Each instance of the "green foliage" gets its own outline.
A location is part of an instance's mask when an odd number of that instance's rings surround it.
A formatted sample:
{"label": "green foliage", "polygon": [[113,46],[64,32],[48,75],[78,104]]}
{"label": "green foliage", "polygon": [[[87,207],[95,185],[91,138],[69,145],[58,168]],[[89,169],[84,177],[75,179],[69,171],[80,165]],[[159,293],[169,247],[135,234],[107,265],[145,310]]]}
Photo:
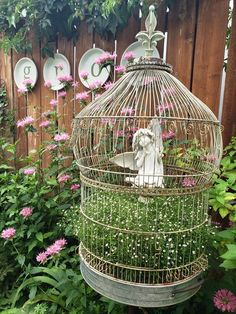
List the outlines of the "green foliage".
{"label": "green foliage", "polygon": [[4,0],[0,2],[0,28],[4,36],[0,42],[0,46],[7,53],[11,48],[18,52],[32,49],[29,37],[30,32],[35,31],[36,35],[39,39],[44,39],[45,45],[43,48],[43,55],[51,52],[48,42],[54,41],[59,37],[65,37],[69,40],[76,40],[78,36],[78,31],[80,24],[84,21],[87,23],[90,30],[94,29],[97,32],[103,37],[107,38],[110,36],[114,37],[118,30],[122,29],[126,25],[131,12],[140,5],[138,0],[125,1],[115,0],[95,1],[71,0],[66,1],[62,0]]}
{"label": "green foliage", "polygon": [[220,167],[220,172],[215,178],[214,186],[211,190],[209,203],[212,205],[214,211],[218,211],[222,218],[228,216],[231,221],[236,222],[236,202],[235,204],[236,196],[236,137],[233,137],[229,145],[225,149],[225,157],[222,159]]}

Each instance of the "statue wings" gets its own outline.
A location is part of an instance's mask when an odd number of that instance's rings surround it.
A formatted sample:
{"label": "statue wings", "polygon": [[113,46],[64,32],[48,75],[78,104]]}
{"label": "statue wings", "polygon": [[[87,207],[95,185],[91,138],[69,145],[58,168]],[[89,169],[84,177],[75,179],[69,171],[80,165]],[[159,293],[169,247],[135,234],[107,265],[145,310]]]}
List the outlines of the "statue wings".
{"label": "statue wings", "polygon": [[110,159],[111,162],[121,167],[125,168],[129,168],[131,170],[138,170],[138,169],[135,158],[134,153],[135,152],[126,152],[117,155],[111,158]]}

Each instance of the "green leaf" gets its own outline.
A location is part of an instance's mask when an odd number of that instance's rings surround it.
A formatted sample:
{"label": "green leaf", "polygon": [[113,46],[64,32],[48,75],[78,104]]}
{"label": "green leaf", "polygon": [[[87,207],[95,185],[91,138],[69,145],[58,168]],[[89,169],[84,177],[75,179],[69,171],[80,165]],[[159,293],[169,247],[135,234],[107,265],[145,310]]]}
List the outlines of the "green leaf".
{"label": "green leaf", "polygon": [[224,254],[220,256],[224,259],[230,260],[234,260],[235,259],[236,261],[236,244],[228,244],[226,245],[228,249],[228,251]]}
{"label": "green leaf", "polygon": [[33,248],[37,246],[37,241],[34,240],[34,241],[29,244],[28,249],[28,253],[30,253],[31,252]]}
{"label": "green leaf", "polygon": [[42,233],[40,232],[36,234],[36,237],[38,241],[43,242],[43,240],[44,238]]}
{"label": "green leaf", "polygon": [[220,263],[220,267],[222,267],[226,269],[236,269],[236,260],[225,260],[221,265]]}
{"label": "green leaf", "polygon": [[227,208],[225,208],[221,207],[223,208],[219,208],[219,212],[222,218],[225,218],[228,214],[229,212]]}
{"label": "green leaf", "polygon": [[33,286],[30,290],[29,297],[30,300],[34,299],[35,296],[37,292],[37,286]]}
{"label": "green leaf", "polygon": [[218,232],[216,236],[217,236],[224,239],[234,240],[235,235],[234,234],[231,230],[226,230]]}
{"label": "green leaf", "polygon": [[25,261],[25,256],[20,254],[20,255],[17,256],[17,260],[22,267]]}

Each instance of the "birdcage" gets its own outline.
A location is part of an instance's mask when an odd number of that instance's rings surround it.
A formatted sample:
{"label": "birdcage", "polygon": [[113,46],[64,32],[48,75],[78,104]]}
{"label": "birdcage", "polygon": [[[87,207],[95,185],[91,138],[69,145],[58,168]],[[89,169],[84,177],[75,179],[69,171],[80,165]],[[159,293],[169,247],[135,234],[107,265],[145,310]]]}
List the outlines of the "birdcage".
{"label": "birdcage", "polygon": [[222,142],[220,125],[215,116],[207,106],[190,92],[181,82],[171,75],[171,66],[159,59],[151,58],[152,49],[157,40],[163,37],[162,33],[154,31],[156,24],[152,6],[146,21],[147,31],[138,33],[137,37],[146,46],[147,56],[134,61],[127,66],[126,73],[115,83],[113,87],[83,109],[75,118],[72,137],[75,156],[79,166],[82,185],[81,196],[80,246],[81,270],[84,278],[91,287],[103,295],[122,303],[147,307],[155,307],[166,306],[186,300],[198,291],[202,283],[202,274],[207,266],[205,247],[208,236],[208,191],[211,184],[213,174],[218,167],[222,152]]}

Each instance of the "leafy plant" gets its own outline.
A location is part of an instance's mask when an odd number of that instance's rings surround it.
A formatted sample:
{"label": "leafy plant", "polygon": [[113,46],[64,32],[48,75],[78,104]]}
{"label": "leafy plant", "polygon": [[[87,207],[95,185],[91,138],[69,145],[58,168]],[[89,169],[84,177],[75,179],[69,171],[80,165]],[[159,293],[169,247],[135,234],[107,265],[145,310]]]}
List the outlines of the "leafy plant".
{"label": "leafy plant", "polygon": [[229,145],[225,149],[225,155],[221,162],[220,166],[220,170],[219,174],[215,176],[215,180],[214,185],[210,192],[210,198],[209,202],[212,206],[214,211],[218,211],[222,218],[228,216],[231,221],[236,221],[236,203],[234,202],[236,198],[236,137],[233,137]]}

